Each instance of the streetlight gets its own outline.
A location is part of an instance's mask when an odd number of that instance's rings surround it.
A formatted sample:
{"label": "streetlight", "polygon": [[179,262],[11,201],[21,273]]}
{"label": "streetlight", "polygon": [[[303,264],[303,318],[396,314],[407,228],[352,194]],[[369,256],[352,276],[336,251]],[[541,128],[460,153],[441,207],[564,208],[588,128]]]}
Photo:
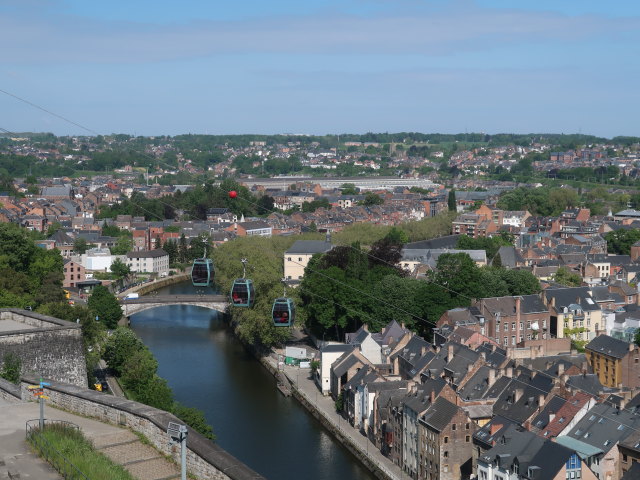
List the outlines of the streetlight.
{"label": "streetlight", "polygon": [[188,433],[187,427],[184,425],[178,424],[174,422],[169,422],[167,429],[167,433],[170,437],[169,445],[172,445],[174,443],[180,443],[181,447],[181,480],[186,480],[186,440]]}

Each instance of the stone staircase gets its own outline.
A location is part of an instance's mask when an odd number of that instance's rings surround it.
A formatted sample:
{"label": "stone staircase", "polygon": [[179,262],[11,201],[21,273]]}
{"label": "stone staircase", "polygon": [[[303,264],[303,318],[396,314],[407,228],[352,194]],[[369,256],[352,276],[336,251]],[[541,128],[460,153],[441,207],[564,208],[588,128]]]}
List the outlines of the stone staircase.
{"label": "stone staircase", "polygon": [[93,436],[87,435],[96,448],[116,463],[120,464],[139,480],[171,480],[180,478],[180,471],[178,466],[163,456],[152,447],[141,442],[137,436],[128,430],[123,429],[117,432]]}

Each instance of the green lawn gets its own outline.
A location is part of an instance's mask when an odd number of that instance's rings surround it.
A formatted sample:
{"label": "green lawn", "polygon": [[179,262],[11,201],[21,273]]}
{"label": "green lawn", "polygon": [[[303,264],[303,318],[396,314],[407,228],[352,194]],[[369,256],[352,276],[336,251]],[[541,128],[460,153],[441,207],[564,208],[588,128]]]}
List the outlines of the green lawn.
{"label": "green lawn", "polygon": [[[46,425],[42,433],[36,428],[28,440],[40,456],[44,458],[66,478],[79,479],[87,478],[93,480],[135,480],[135,478],[121,466],[114,463],[107,457],[96,450],[90,442],[84,436],[80,430],[70,426],[59,424]],[[78,469],[84,476],[76,473]],[[74,464],[77,470],[69,465]]]}

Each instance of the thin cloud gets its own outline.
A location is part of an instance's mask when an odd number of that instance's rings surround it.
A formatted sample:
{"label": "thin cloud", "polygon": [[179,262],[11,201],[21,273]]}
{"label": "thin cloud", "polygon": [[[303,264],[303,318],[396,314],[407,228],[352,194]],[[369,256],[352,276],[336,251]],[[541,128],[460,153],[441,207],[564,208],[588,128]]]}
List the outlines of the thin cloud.
{"label": "thin cloud", "polygon": [[417,10],[412,16],[405,11],[388,15],[360,16],[335,13],[310,16],[288,16],[238,21],[197,21],[184,25],[159,25],[125,22],[102,22],[67,16],[40,18],[9,12],[0,19],[0,40],[11,48],[2,48],[0,61],[12,63],[141,63],[178,60],[226,54],[264,53],[277,54],[401,54],[448,55],[460,52],[481,51],[507,44],[554,42],[577,42],[593,38],[609,38],[616,33],[637,31],[640,26],[639,18],[605,18],[592,15],[568,16],[556,13],[487,9],[470,6],[463,8],[457,7],[435,11]]}

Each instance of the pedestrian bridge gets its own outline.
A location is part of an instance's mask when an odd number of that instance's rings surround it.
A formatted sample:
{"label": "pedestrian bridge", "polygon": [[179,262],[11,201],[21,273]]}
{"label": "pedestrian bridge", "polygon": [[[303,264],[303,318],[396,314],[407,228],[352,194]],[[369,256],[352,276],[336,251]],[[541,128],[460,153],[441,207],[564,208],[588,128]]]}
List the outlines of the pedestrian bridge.
{"label": "pedestrian bridge", "polygon": [[150,295],[137,298],[123,298],[119,300],[122,307],[124,316],[128,317],[146,310],[169,305],[188,305],[201,307],[223,312],[227,310],[229,304],[227,296],[221,295]]}

